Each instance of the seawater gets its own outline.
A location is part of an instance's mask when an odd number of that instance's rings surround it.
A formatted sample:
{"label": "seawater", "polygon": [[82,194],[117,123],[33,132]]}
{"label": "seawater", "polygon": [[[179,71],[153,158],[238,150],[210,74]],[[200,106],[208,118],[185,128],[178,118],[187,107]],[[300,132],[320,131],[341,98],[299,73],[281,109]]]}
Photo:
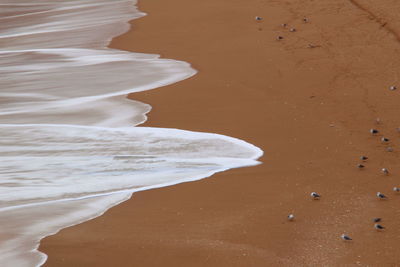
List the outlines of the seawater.
{"label": "seawater", "polygon": [[134,53],[106,48],[112,38],[127,31],[130,26],[128,21],[145,15],[136,9],[134,0],[61,0],[57,1],[29,0],[0,0],[0,223],[0,266],[38,266],[44,263],[47,256],[37,250],[41,239],[66,227],[80,223],[101,215],[108,209],[129,198],[133,192],[205,178],[215,173],[232,168],[255,165],[262,152],[257,147],[238,139],[216,134],[195,132],[173,129],[134,127],[144,122],[151,108],[148,104],[126,99],[128,93],[153,89],[189,78],[197,72],[187,63],[161,58],[157,55]]}

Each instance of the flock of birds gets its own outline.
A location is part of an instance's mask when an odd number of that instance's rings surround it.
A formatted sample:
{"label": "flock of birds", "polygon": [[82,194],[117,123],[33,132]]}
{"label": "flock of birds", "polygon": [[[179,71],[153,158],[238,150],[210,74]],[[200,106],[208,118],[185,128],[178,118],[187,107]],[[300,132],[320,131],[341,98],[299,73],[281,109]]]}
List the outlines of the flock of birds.
{"label": "flock of birds", "polygon": [[[297,30],[296,28],[292,27],[288,29],[290,30],[288,31],[292,32],[296,32]],[[256,16],[255,19],[257,21],[262,21],[263,19],[262,17]],[[289,25],[286,23],[284,23],[280,25],[284,28],[288,28]],[[283,40],[284,38],[284,37],[280,35],[275,38],[278,40]],[[308,23],[309,21],[309,19],[305,17],[304,16],[303,21],[304,23]],[[320,46],[312,45],[314,44],[309,44],[308,47],[311,48],[319,47]]]}
{"label": "flock of birds", "polygon": [[[383,219],[379,218],[374,218],[373,220],[374,224],[374,228],[379,231],[383,230],[386,228],[385,227],[378,223]],[[381,200],[385,200],[389,198],[384,194],[380,192],[376,193],[377,198]],[[318,200],[321,198],[320,194],[316,193],[317,192],[312,192],[310,195],[313,200]],[[341,234],[341,239],[345,241],[351,241],[352,239],[351,237],[345,234]],[[370,133],[373,135],[377,135],[380,131],[376,129],[370,129]],[[386,168],[382,168],[381,171],[384,175],[389,175],[389,170]],[[289,214],[287,217],[289,221],[293,221],[295,218],[294,214]],[[400,187],[396,186],[392,188],[395,193],[400,193]],[[382,143],[386,143],[390,141],[387,137],[382,137],[381,140]],[[360,160],[364,162],[368,160],[368,156],[362,156],[361,155]],[[365,166],[362,164],[358,164],[357,167],[362,170]],[[397,90],[396,86],[392,86],[388,89],[393,90]],[[386,150],[389,151],[393,151],[392,147],[387,147]],[[379,122],[379,119],[377,119],[377,122]],[[400,128],[396,130],[400,131]]]}
{"label": "flock of birds", "polygon": [[[374,218],[373,220],[374,224],[374,228],[378,231],[384,230],[386,228],[379,223],[383,219],[379,218]],[[316,192],[312,192],[310,195],[313,200],[319,200],[322,196]],[[376,195],[378,199],[383,200],[389,199],[386,195],[380,192],[377,192]],[[345,234],[341,234],[341,239],[345,241],[351,241],[352,239],[351,237]],[[290,221],[295,221],[295,214],[289,214],[286,218]],[[370,129],[370,133],[373,135],[377,135],[380,131],[376,129]],[[382,168],[381,171],[384,175],[389,175],[389,170],[386,168]],[[385,137],[381,137],[381,143],[387,143],[391,140]],[[360,160],[364,162],[368,160],[368,156],[360,156]],[[393,187],[393,191],[400,194],[400,187]],[[257,22],[263,20],[263,17],[256,16],[255,19]],[[393,91],[397,89],[397,87],[393,85],[389,87],[389,90]],[[386,151],[392,152],[394,148],[390,147],[386,147]],[[359,164],[356,166],[360,169],[363,169],[365,167],[363,164]],[[284,36],[277,36],[277,40],[284,40]],[[297,32],[296,28],[290,28],[289,31],[292,32]],[[308,18],[303,18],[303,22],[305,23],[309,22]],[[285,23],[280,25],[285,28],[289,26]],[[310,49],[316,46],[309,44]],[[378,124],[379,123],[380,119],[377,119]],[[400,132],[400,128],[396,129]]]}
{"label": "flock of birds", "polygon": [[[378,223],[383,219],[379,218],[374,218],[373,220],[374,224],[374,228],[379,231],[383,230],[386,228],[385,227]],[[319,200],[322,196],[316,192],[312,192],[310,195],[313,200]],[[377,198],[381,200],[385,200],[389,198],[384,194],[380,192],[376,193]],[[341,239],[345,241],[351,241],[352,239],[351,237],[345,234],[341,234]],[[295,218],[294,214],[290,214],[286,217],[289,221],[293,221]],[[370,134],[375,135],[379,133],[379,130],[375,129],[370,129]],[[381,171],[384,175],[389,175],[389,170],[386,168],[382,168]],[[392,188],[395,193],[400,193],[400,187],[396,186]],[[389,138],[382,137],[381,140],[382,143],[386,143],[389,142]],[[360,160],[364,162],[368,160],[368,156],[362,156],[361,155]],[[362,169],[365,167],[363,164],[359,164],[356,166],[360,169]],[[393,90],[397,89],[396,88],[395,86],[392,86],[388,89]],[[387,147],[391,149],[393,148],[389,147]],[[397,130],[400,131],[400,129]]]}

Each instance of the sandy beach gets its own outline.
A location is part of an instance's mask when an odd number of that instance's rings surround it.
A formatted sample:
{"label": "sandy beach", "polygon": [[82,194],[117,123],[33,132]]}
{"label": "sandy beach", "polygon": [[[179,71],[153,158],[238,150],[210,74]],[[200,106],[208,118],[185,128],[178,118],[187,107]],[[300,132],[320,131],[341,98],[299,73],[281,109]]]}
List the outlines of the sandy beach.
{"label": "sandy beach", "polygon": [[[399,186],[399,134],[395,129],[400,126],[398,114],[400,87],[398,71],[400,64],[398,57],[400,24],[397,20],[400,3],[392,0],[372,1],[368,0],[312,1],[248,1],[141,0],[138,7],[149,15],[133,22],[129,32],[113,40],[111,47],[129,51],[159,54],[163,57],[189,62],[199,73],[192,78],[167,87],[130,95],[130,98],[150,104],[153,108],[144,126],[174,128],[222,134],[242,139],[263,149],[265,154],[259,166],[226,171],[200,181],[136,193],[130,200],[109,210],[101,217],[64,230],[43,240],[39,249],[49,255],[47,266],[278,266],[398,266],[400,259],[399,196],[392,191],[393,186]],[[379,232],[374,229],[373,217],[381,217],[386,230]],[[309,194],[314,191],[322,195],[319,201],[312,200]],[[345,232],[354,240],[346,243],[339,236]],[[379,200],[375,195],[379,191],[387,195],[389,200]],[[376,137],[369,133],[371,127],[380,130]],[[290,212],[296,215],[294,222],[286,219]],[[388,168],[390,175],[381,174],[381,168]],[[359,160],[362,155],[368,156],[366,163]],[[385,144],[380,141],[383,136],[390,140]],[[356,168],[359,163],[365,165],[365,169]],[[397,84],[398,90],[388,90]]]}

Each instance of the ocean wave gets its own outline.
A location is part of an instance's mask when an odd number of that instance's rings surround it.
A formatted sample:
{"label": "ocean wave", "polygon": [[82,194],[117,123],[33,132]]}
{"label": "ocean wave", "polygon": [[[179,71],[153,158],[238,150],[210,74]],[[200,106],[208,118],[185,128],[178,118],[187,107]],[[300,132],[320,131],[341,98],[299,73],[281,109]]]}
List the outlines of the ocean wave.
{"label": "ocean wave", "polygon": [[128,21],[143,16],[136,8],[136,1],[86,0],[52,1],[34,0],[0,0],[0,88],[0,128],[2,135],[0,142],[0,213],[2,244],[0,248],[0,266],[36,266],[44,263],[47,256],[37,250],[41,239],[66,227],[86,221],[102,214],[108,209],[129,198],[133,192],[205,178],[215,173],[232,168],[255,165],[262,152],[259,148],[238,139],[216,134],[195,132],[173,129],[134,127],[144,122],[151,108],[148,104],[126,99],[128,93],[153,89],[189,78],[197,72],[187,63],[161,58],[157,55],[133,53],[106,48],[112,38],[128,30]]}

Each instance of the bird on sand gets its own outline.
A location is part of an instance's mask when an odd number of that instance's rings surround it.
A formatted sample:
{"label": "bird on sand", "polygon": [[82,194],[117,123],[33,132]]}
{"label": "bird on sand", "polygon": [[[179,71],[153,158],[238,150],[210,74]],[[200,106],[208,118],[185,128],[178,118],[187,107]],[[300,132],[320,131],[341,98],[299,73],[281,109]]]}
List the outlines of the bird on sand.
{"label": "bird on sand", "polygon": [[347,235],[346,234],[342,234],[341,236],[342,240],[346,241],[350,241],[353,239],[351,238]]}
{"label": "bird on sand", "polygon": [[380,199],[387,199],[387,195],[386,197],[383,193],[380,192],[377,192],[376,196]]}
{"label": "bird on sand", "polygon": [[398,187],[393,187],[393,191],[397,193],[399,193],[400,192],[400,188]]}
{"label": "bird on sand", "polygon": [[256,16],[255,19],[256,21],[260,21],[264,18],[257,16]]}
{"label": "bird on sand", "polygon": [[382,144],[383,143],[389,142],[389,139],[384,137],[382,137],[381,140]]}
{"label": "bird on sand", "polygon": [[358,163],[357,168],[362,169],[366,167],[362,164],[359,164]]}
{"label": "bird on sand", "polygon": [[397,87],[393,85],[388,88],[392,91],[393,91],[397,89]]}
{"label": "bird on sand", "polygon": [[370,129],[370,133],[374,135],[375,134],[379,133],[380,132],[376,129]]}
{"label": "bird on sand", "polygon": [[378,218],[373,218],[373,222],[375,222],[376,223],[381,221],[383,219],[376,217]]}
{"label": "bird on sand", "polygon": [[362,156],[361,155],[360,160],[364,161],[368,160],[368,157],[366,156]]}
{"label": "bird on sand", "polygon": [[289,214],[287,217],[287,218],[289,221],[293,221],[295,218],[296,217],[292,214]]}
{"label": "bird on sand", "polygon": [[313,192],[309,195],[315,200],[321,199],[319,198],[321,197],[318,193],[314,192]]}
{"label": "bird on sand", "polygon": [[374,224],[374,228],[378,230],[382,230],[386,228],[379,224]]}
{"label": "bird on sand", "polygon": [[381,171],[384,175],[389,175],[389,172],[387,168],[382,168]]}

